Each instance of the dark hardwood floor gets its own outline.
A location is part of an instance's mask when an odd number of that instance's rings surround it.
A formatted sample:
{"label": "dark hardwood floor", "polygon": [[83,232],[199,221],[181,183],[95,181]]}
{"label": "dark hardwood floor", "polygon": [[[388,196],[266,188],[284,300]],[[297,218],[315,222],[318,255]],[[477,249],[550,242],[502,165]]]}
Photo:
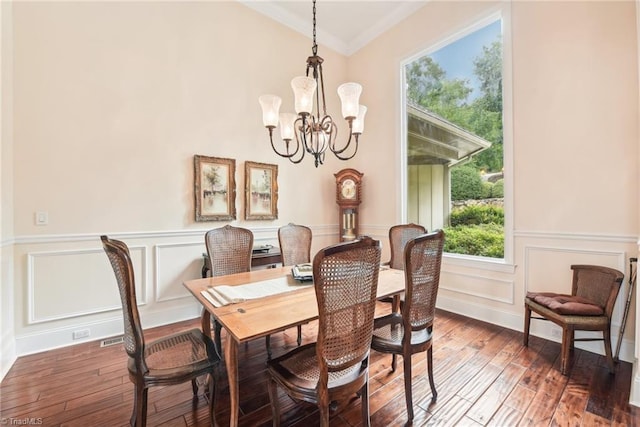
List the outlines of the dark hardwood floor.
{"label": "dark hardwood floor", "polygon": [[[574,353],[574,366],[568,378],[559,373],[559,344],[531,336],[529,348],[522,347],[522,333],[439,310],[435,324],[434,356],[434,373],[438,394],[437,403],[431,403],[430,389],[426,375],[426,359],[423,354],[413,356],[413,389],[415,412],[414,425],[507,426],[627,426],[640,425],[640,410],[628,404],[632,366],[625,362],[617,363],[615,376],[609,374],[602,356],[579,350]],[[0,388],[1,424],[13,425],[30,423],[48,426],[127,426],[132,408],[133,389],[126,372],[126,355],[121,344],[100,348],[98,341],[19,358],[2,382]],[[271,413],[264,369],[266,357],[264,339],[259,339],[240,347],[241,426],[271,426]],[[390,373],[390,356],[371,352],[370,405],[372,426],[402,426],[406,420],[402,365],[399,360],[397,372]],[[149,426],[207,426],[206,402],[202,396],[193,401],[190,383],[177,386],[149,389],[148,422]],[[283,426],[318,426],[317,411],[313,405],[294,402],[281,393],[280,400],[283,411]],[[331,419],[331,426],[360,426],[360,400],[355,397],[339,404]],[[218,386],[216,410],[218,423],[223,426],[229,422],[229,398],[225,371],[222,365]],[[296,328],[271,336],[274,356],[296,346]],[[198,325],[198,319],[146,331],[148,339]],[[304,342],[314,341],[317,330],[315,321],[303,327]],[[378,308],[383,312],[389,305],[380,304]]]}

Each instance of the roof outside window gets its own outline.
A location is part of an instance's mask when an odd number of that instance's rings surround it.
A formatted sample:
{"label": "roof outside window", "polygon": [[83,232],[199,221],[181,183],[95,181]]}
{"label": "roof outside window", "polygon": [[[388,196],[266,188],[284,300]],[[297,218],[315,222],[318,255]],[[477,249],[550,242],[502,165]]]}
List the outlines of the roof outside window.
{"label": "roof outside window", "polygon": [[413,104],[407,104],[408,121],[408,165],[443,164],[452,166],[491,146],[491,142],[483,139],[444,119]]}

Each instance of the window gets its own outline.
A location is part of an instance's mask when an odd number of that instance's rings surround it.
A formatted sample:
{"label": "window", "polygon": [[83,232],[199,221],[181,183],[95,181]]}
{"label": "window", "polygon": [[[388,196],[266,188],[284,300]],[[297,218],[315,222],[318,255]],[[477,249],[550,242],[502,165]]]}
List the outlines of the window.
{"label": "window", "polygon": [[501,17],[493,16],[403,64],[405,120],[406,132],[404,155],[406,176],[405,187],[405,213],[408,221],[418,223],[432,230],[443,228],[447,235],[446,252],[499,259],[505,259],[505,178],[504,158],[503,99],[503,22]]}

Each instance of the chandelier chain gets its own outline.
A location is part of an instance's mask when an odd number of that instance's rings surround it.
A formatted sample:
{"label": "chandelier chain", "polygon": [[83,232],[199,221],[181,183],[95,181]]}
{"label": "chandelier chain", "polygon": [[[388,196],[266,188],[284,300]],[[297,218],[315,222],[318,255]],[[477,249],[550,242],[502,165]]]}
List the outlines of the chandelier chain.
{"label": "chandelier chain", "polygon": [[316,0],[313,0],[313,44],[312,49],[313,55],[317,55],[317,51],[318,47],[316,41]]}

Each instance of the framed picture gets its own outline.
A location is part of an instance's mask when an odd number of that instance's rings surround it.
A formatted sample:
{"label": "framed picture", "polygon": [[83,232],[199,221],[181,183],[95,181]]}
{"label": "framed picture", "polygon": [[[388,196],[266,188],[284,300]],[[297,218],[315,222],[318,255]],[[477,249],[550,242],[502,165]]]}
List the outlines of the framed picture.
{"label": "framed picture", "polygon": [[195,155],[194,159],[195,181],[195,220],[199,222],[208,221],[226,221],[236,219],[235,200],[236,196],[235,173],[235,159],[220,158]]}
{"label": "framed picture", "polygon": [[277,165],[266,164],[247,161],[245,164],[245,194],[246,198],[245,209],[245,220],[268,220],[277,219],[278,215],[277,206],[278,197],[277,176],[278,169]]}

